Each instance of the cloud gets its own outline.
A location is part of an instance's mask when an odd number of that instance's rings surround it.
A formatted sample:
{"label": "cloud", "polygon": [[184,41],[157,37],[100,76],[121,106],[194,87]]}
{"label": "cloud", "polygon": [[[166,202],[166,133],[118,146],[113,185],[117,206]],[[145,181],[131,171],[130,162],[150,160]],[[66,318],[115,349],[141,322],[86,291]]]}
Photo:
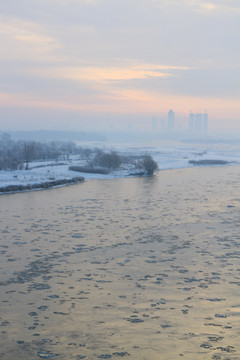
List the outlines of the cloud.
{"label": "cloud", "polygon": [[123,81],[137,79],[160,78],[167,78],[173,76],[172,70],[184,71],[189,69],[188,67],[178,66],[151,64],[144,63],[142,64],[136,63],[135,65],[131,60],[127,65],[122,61],[123,64],[116,66],[87,66],[78,67],[72,66],[44,68],[39,68],[36,70],[30,70],[30,72],[35,74],[35,76],[44,76],[47,78],[56,78],[69,79],[75,81],[97,83],[105,83]]}
{"label": "cloud", "polygon": [[154,70],[135,67],[131,68],[126,68],[108,67],[104,68],[98,67],[61,67],[48,70],[44,69],[39,73],[48,77],[52,77],[70,79],[76,81],[90,81],[95,83],[103,82],[116,81],[136,79],[143,79],[149,77],[167,77],[171,75],[168,73],[161,72],[155,68]]}
{"label": "cloud", "polygon": [[50,56],[53,56],[54,51],[61,48],[60,44],[52,37],[44,33],[42,27],[35,23],[15,18],[8,18],[0,17],[0,28],[1,50],[0,59],[18,60],[22,59],[28,62],[34,59],[39,61],[40,60],[50,60]]}
{"label": "cloud", "polygon": [[[17,108],[19,114],[24,113],[25,109],[36,109],[36,111],[43,109],[48,109],[48,111],[57,110],[62,110],[72,112],[77,112],[80,117],[82,113],[97,114],[105,113],[116,114],[144,114],[148,117],[154,115],[166,115],[170,107],[179,115],[187,120],[190,109],[195,109],[201,111],[207,109],[211,117],[216,117],[220,119],[234,119],[238,122],[239,99],[235,98],[229,99],[187,96],[181,95],[170,95],[162,93],[153,93],[145,91],[127,90],[123,90],[115,93],[115,95],[109,96],[103,95],[90,97],[81,97],[77,99],[65,101],[63,100],[52,100],[45,98],[36,97],[35,95],[28,94],[28,96],[20,94],[4,94],[0,93],[0,106],[3,108]],[[42,127],[44,122],[48,122],[47,118],[41,120]]]}
{"label": "cloud", "polygon": [[213,0],[211,1],[207,0],[185,0],[185,3],[191,7],[193,9],[197,11],[201,11],[212,12],[218,11],[223,12],[221,11],[228,12],[239,12],[240,10],[240,5],[238,1],[232,0]]}
{"label": "cloud", "polygon": [[[118,66],[98,66],[94,65],[90,66],[70,66],[60,67],[56,66],[46,67],[34,67],[30,69],[25,69],[26,78],[35,78],[36,83],[44,81],[50,85],[50,89],[55,86],[50,84],[58,83],[59,85],[58,89],[55,93],[63,99],[68,99],[71,97],[75,99],[80,96],[85,99],[89,95],[90,102],[95,101],[95,97],[104,102],[108,101],[110,104],[113,99],[124,100],[128,99],[128,106],[130,106],[130,100],[137,101],[149,101],[149,90],[145,83],[153,81],[161,82],[162,80],[177,76],[180,73],[189,70],[189,67],[173,66],[135,62],[134,61],[118,61]],[[152,90],[157,94],[162,87],[158,82],[159,90],[155,86],[150,86],[150,90]],[[49,98],[53,98],[52,94]]]}
{"label": "cloud", "polygon": [[53,43],[53,39],[52,39],[48,37],[39,35],[40,34],[32,33],[27,33],[29,34],[21,35],[16,35],[15,38],[16,39],[18,40],[27,42],[35,44],[37,43],[40,44],[45,43],[45,44],[49,43]]}
{"label": "cloud", "polygon": [[[228,116],[227,105],[238,114],[236,99],[239,95],[239,53],[238,40],[240,35],[239,18],[240,0],[71,0],[8,0],[1,3],[0,28],[1,51],[0,56],[0,93],[9,95],[2,95],[1,106],[5,104],[48,109],[63,109],[77,111],[94,111],[137,112],[165,111],[168,106],[180,110],[204,106],[208,102],[216,107],[214,112],[219,113],[219,107]],[[222,103],[215,99],[222,99]]]}

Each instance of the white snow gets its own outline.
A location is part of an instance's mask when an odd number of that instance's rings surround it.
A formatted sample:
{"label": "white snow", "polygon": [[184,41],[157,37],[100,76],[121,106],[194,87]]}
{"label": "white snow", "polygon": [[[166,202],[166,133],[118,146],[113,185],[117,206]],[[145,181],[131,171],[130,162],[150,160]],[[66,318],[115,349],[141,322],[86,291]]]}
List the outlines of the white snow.
{"label": "white snow", "polygon": [[0,187],[4,187],[10,185],[31,185],[33,184],[56,180],[69,179],[82,176],[86,179],[97,178],[105,178],[107,175],[95,174],[89,174],[72,171],[68,169],[70,164],[65,165],[57,165],[43,167],[39,168],[35,168],[28,170],[3,171],[0,172]]}
{"label": "white snow", "polygon": [[[154,143],[144,145],[132,144],[109,144],[108,148],[113,149],[121,154],[135,154],[142,155],[148,152],[158,164],[160,170],[181,168],[193,166],[189,164],[189,160],[213,159],[222,159],[237,164],[240,158],[240,146],[235,144],[234,145],[214,144],[186,144],[180,143],[164,144]],[[68,161],[64,161],[63,164],[56,162],[37,162],[29,164],[29,170],[4,171],[0,171],[0,188],[12,185],[31,185],[56,180],[70,179],[83,176],[86,180],[91,179],[104,179],[124,177],[128,175],[135,170],[126,167],[106,175],[102,174],[97,174],[83,173],[69,170],[69,166],[78,165],[84,166],[86,164],[80,161],[79,158],[72,156]],[[105,146],[104,150],[108,150]]]}
{"label": "white snow", "polygon": [[129,175],[130,170],[124,169],[114,171],[109,174],[94,174],[69,170],[69,166],[79,165],[79,161],[72,160],[69,162],[64,162],[64,164],[60,164],[51,162],[31,163],[29,165],[29,170],[0,171],[0,188],[5,187],[11,185],[30,185],[42,183],[50,181],[67,179],[71,179],[75,177],[84,177],[85,180],[91,179],[106,179],[110,178],[123,177]]}

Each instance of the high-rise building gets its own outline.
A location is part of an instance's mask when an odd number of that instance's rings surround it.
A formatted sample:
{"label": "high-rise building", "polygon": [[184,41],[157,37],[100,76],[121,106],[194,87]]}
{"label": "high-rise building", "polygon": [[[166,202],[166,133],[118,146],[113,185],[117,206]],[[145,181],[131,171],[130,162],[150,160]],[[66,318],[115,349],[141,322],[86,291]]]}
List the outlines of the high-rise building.
{"label": "high-rise building", "polygon": [[190,132],[194,132],[195,122],[195,116],[193,112],[191,111],[189,115],[189,130]]}
{"label": "high-rise building", "polygon": [[161,131],[165,131],[165,121],[163,118],[161,121]]}
{"label": "high-rise building", "polygon": [[202,113],[197,113],[195,116],[195,130],[197,135],[201,135],[202,133]]}
{"label": "high-rise building", "polygon": [[157,128],[157,120],[154,116],[152,119],[152,132],[156,132]]}
{"label": "high-rise building", "polygon": [[132,130],[132,124],[130,123],[128,123],[128,127],[127,128],[130,133]]}
{"label": "high-rise building", "polygon": [[208,127],[208,113],[206,112],[204,112],[203,117],[203,131],[204,135],[207,135]]}
{"label": "high-rise building", "polygon": [[174,130],[175,122],[175,114],[173,110],[169,110],[168,115],[168,129],[169,131],[173,131]]}

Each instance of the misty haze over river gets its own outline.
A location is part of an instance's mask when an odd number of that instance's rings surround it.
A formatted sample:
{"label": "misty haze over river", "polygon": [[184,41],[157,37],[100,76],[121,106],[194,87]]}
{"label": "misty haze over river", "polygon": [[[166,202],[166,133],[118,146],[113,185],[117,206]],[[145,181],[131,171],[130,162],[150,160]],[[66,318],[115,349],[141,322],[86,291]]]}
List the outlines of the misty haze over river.
{"label": "misty haze over river", "polygon": [[0,14],[0,254],[0,360],[36,360],[45,359],[68,360],[129,360],[240,360],[240,314],[240,102],[239,29],[240,1],[234,0],[60,0],[2,0]]}

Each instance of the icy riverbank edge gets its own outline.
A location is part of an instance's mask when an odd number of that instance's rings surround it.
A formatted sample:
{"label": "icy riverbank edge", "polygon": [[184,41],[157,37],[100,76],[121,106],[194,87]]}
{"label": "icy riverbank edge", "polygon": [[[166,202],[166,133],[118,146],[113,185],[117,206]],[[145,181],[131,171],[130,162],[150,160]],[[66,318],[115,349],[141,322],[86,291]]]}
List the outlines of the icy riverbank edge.
{"label": "icy riverbank edge", "polygon": [[49,188],[61,186],[70,185],[83,182],[85,180],[84,177],[75,177],[71,179],[64,179],[49,181],[39,183],[24,185],[9,185],[2,187],[0,187],[0,195],[2,194],[18,192],[24,191],[37,190],[49,189]]}

